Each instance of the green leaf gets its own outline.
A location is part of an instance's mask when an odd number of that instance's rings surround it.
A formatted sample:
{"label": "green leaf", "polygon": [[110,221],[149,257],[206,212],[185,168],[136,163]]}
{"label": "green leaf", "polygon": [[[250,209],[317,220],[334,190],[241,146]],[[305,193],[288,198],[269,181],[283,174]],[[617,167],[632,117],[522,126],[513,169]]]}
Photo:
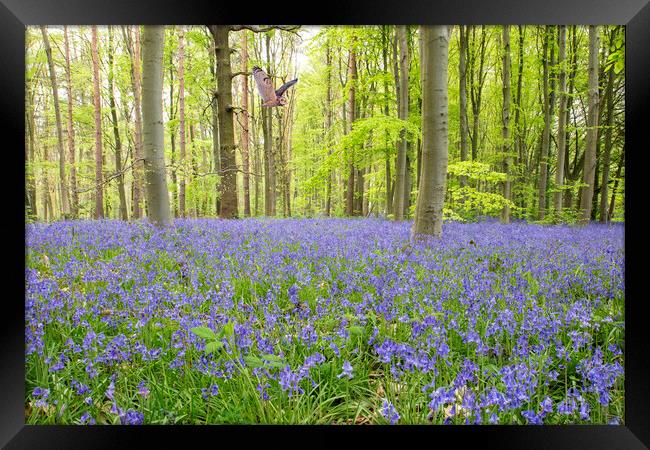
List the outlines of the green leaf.
{"label": "green leaf", "polygon": [[225,335],[226,336],[230,338],[230,337],[234,336],[234,322],[229,322],[224,326],[223,331]]}
{"label": "green leaf", "polygon": [[262,358],[266,360],[271,361],[283,362],[283,360],[281,357],[271,354],[264,354],[263,353]]}
{"label": "green leaf", "polygon": [[214,331],[207,327],[203,326],[198,326],[200,327],[195,327],[189,330],[191,331],[191,332],[200,337],[204,339],[212,340],[216,340],[217,338],[216,333],[215,335]]}
{"label": "green leaf", "polygon": [[363,327],[359,326],[350,326],[348,330],[352,336],[361,336],[363,335],[365,330]]}
{"label": "green leaf", "polygon": [[246,355],[245,357],[244,355],[244,360],[248,366],[255,368],[260,368],[264,366],[264,362],[259,357],[251,355]]}
{"label": "green leaf", "polygon": [[223,347],[223,343],[219,341],[211,341],[206,344],[205,349],[205,353],[208,354],[212,353],[217,351]]}

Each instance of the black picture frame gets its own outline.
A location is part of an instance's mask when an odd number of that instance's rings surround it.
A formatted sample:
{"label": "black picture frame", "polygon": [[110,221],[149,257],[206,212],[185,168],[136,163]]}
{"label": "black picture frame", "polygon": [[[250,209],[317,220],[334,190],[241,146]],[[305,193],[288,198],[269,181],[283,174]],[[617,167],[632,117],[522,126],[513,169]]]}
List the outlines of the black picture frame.
{"label": "black picture frame", "polygon": [[[642,212],[645,208],[643,190],[644,159],[648,150],[646,125],[650,90],[650,5],[647,0],[545,0],[541,2],[514,0],[424,2],[415,0],[386,1],[328,2],[317,5],[290,5],[286,2],[256,6],[248,2],[147,0],[137,2],[126,0],[69,0],[54,2],[46,0],[0,0],[0,118],[2,155],[9,158],[3,174],[5,193],[0,204],[5,216],[0,223],[0,234],[5,244],[2,292],[0,378],[0,444],[5,448],[113,448],[187,445],[197,439],[207,439],[214,445],[262,445],[273,448],[293,444],[299,446],[347,444],[352,437],[367,446],[398,438],[397,445],[417,445],[415,439],[427,446],[462,448],[469,444],[476,448],[559,449],[640,449],[650,447],[650,354],[647,344],[650,340],[643,281],[646,234]],[[25,376],[24,325],[24,200],[19,191],[25,188],[24,163],[24,107],[25,27],[29,25],[253,23],[310,24],[561,24],[626,24],[626,139],[625,253],[627,269],[625,275],[625,424],[617,426],[410,426],[392,427],[274,426],[29,426],[24,423]]]}

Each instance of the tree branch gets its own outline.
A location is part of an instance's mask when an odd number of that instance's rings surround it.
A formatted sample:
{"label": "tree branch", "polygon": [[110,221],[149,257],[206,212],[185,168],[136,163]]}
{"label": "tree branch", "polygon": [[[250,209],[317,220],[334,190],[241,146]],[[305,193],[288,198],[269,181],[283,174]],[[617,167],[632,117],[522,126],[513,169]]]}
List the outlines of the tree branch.
{"label": "tree branch", "polygon": [[300,25],[290,25],[286,26],[278,25],[274,25],[262,27],[253,25],[233,25],[228,28],[232,31],[240,31],[245,29],[256,33],[265,32],[273,30],[280,30],[295,33],[299,28],[300,30]]}
{"label": "tree branch", "polygon": [[231,74],[231,78],[235,78],[237,76],[243,75],[247,75],[247,76],[252,74],[251,72],[241,71],[239,72],[235,72]]}

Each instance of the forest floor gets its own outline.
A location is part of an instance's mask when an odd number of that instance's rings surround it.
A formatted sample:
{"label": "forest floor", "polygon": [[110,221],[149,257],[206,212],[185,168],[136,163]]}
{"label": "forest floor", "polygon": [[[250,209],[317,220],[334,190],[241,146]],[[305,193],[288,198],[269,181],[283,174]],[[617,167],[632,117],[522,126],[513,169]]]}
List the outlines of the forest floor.
{"label": "forest floor", "polygon": [[31,424],[298,423],[352,424],[469,423],[531,424],[622,423],[624,407],[624,241],[623,224],[578,227],[488,223],[445,223],[442,241],[408,245],[410,224],[371,219],[249,219],[234,221],[187,218],[162,231],[144,222],[84,221],[27,225],[26,277],[26,422]]}

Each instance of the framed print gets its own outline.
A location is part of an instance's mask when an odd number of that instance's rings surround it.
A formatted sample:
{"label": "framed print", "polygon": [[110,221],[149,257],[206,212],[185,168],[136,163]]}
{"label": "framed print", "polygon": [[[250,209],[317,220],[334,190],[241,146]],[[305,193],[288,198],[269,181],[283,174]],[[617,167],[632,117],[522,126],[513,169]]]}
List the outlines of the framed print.
{"label": "framed print", "polygon": [[8,163],[7,191],[5,235],[17,257],[8,259],[3,358],[2,444],[8,448],[108,447],[232,438],[258,444],[392,438],[493,448],[648,448],[648,359],[643,290],[643,183],[650,7],[642,0],[610,4],[593,0],[520,4],[508,1],[442,4],[362,2],[315,12],[288,7],[271,13],[246,5],[157,2],[67,2],[61,5],[3,0],[1,11],[3,115]]}

